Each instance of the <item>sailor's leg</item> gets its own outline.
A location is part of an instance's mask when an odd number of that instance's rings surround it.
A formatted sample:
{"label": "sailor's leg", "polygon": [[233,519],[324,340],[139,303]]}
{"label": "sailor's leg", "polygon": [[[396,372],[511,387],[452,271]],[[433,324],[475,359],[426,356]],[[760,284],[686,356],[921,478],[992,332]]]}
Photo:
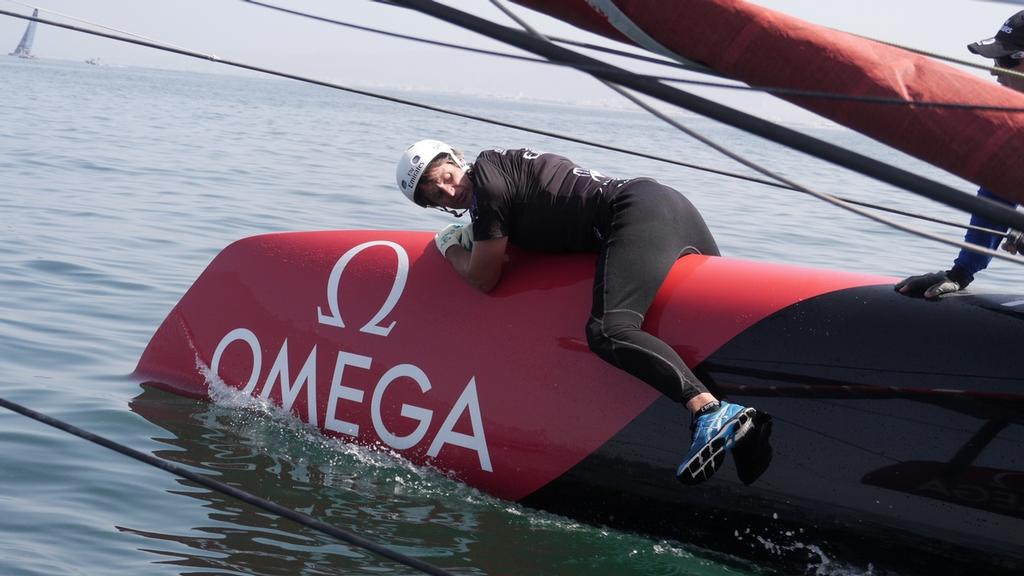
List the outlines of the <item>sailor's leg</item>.
{"label": "sailor's leg", "polygon": [[679,257],[689,253],[718,254],[717,246],[697,210],[681,194],[654,181],[639,181],[630,184],[613,198],[612,219],[604,247],[597,260],[591,316],[587,326],[588,341],[592,350],[608,362],[628,372],[657,389],[671,399],[684,404],[707,390],[670,346],[640,328],[646,313],[670,269]]}
{"label": "sailor's leg", "polygon": [[[688,452],[677,470],[677,479],[689,485],[708,479],[723,463],[727,452],[740,445],[744,438],[759,426],[761,416],[754,409],[715,400],[678,354],[664,342],[641,328],[646,313],[670,269],[679,257],[695,253],[717,255],[718,249],[700,214],[681,194],[652,181],[642,181],[630,185],[612,200],[612,219],[604,248],[598,258],[593,289],[593,305],[587,328],[588,341],[593,351],[610,363],[628,372],[694,412],[693,438]],[[767,468],[767,461],[744,454],[744,465],[739,473],[744,482],[750,483]]]}

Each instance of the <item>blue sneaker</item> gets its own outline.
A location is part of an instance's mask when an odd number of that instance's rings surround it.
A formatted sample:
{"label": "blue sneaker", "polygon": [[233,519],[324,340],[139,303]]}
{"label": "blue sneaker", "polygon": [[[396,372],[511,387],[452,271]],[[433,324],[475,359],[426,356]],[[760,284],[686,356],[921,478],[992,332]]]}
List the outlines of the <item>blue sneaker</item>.
{"label": "blue sneaker", "polygon": [[684,484],[690,485],[699,483],[711,477],[723,463],[726,455],[753,427],[756,410],[722,401],[718,410],[698,417],[693,424],[693,440],[688,453],[677,469],[677,479]]}

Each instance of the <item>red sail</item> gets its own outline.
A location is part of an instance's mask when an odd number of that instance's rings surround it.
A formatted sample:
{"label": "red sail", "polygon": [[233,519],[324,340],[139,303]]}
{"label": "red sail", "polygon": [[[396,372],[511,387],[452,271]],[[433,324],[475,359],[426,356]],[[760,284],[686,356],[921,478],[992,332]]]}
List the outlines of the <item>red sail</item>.
{"label": "red sail", "polygon": [[[518,3],[619,41],[625,39],[632,25],[664,47],[689,60],[699,62],[749,85],[863,96],[996,107],[1024,108],[1024,95],[921,55],[814,24],[740,0],[618,0],[607,12],[620,11],[607,17],[596,7],[610,2],[575,0],[548,2],[537,0],[513,0]],[[787,97],[787,100],[991,190],[1009,200],[1024,202],[1024,171],[1020,170],[1020,159],[1024,153],[1024,114],[989,110],[915,107],[840,100]]]}

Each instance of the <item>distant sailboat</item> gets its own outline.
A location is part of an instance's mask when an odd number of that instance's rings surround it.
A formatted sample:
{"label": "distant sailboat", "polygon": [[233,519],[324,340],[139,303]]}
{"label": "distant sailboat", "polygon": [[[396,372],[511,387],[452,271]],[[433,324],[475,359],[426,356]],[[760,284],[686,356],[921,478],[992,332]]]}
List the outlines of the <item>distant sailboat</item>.
{"label": "distant sailboat", "polygon": [[[24,58],[35,58],[35,56],[31,54],[31,49],[34,39],[36,25],[36,21],[32,19],[29,23],[16,49],[8,55]],[[38,18],[38,9],[34,9],[32,16],[34,18]]]}

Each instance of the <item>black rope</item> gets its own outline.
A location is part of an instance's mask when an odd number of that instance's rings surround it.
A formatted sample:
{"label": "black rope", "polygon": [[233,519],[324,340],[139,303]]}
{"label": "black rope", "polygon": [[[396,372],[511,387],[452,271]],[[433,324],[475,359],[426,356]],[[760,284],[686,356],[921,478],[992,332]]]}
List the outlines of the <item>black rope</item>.
{"label": "black rope", "polygon": [[[976,231],[1003,237],[1008,236],[1007,232],[969,224],[933,217],[878,205],[866,202],[855,200],[841,196],[835,197],[847,203],[917,219],[959,228]],[[785,187],[789,189],[793,188]]]}
{"label": "black rope", "polygon": [[217,56],[165,45],[150,41],[127,37],[40,18],[34,18],[0,9],[0,15],[5,15],[92,35],[164,51],[211,62],[338,90],[429,111],[481,122],[543,136],[595,147],[606,150],[708,172],[778,187],[787,188],[777,183],[697,165],[659,156],[586,140],[565,134],[523,126],[483,116],[460,112],[414,101],[372,92],[335,83],[221,58]]}
{"label": "black rope", "polygon": [[1019,68],[1006,68],[976,63],[908,46],[885,40],[881,40],[854,34],[857,36],[876,42],[936,59],[997,74],[1013,76],[1020,78],[1024,78],[1024,72]]}
{"label": "black rope", "polygon": [[585,42],[554,36],[547,36],[547,39],[560,43],[609,54],[683,70],[718,76],[722,76],[722,74],[710,68],[699,66],[695,66],[678,62],[630,52]]}
{"label": "black rope", "polygon": [[[483,116],[459,112],[413,101],[384,95],[298,75],[219,58],[215,56],[149,41],[89,29],[41,18],[35,18],[0,9],[0,14],[66,29],[73,31],[178,54],[184,56],[298,81],[421,109],[571,142],[627,155],[656,161],[735,179],[788,190],[799,191],[792,187],[778,182],[685,162],[673,159],[578,138],[570,135],[514,124]],[[840,200],[861,206],[960,228],[972,229],[998,235],[1006,235],[1003,232],[902,211],[839,196],[835,196]]]}
{"label": "black rope", "polygon": [[[884,207],[865,202],[853,200],[839,196],[827,195],[833,199],[842,203],[855,205],[920,219],[959,227],[964,225],[936,218],[923,216],[896,209]],[[609,87],[623,95],[654,115],[686,133],[708,144],[713,148],[724,152],[719,146],[691,132],[691,131],[634,98],[613,84],[604,83]],[[552,39],[543,35],[503,5],[502,0],[491,0],[493,4],[521,27],[533,36],[538,38],[550,40]],[[810,193],[810,191],[797,185],[795,186],[787,180],[776,175],[776,179],[788,189],[805,193]],[[1007,233],[971,225],[967,225],[967,229],[974,229],[1006,237]],[[755,167],[755,165],[743,161],[726,152],[730,158],[734,158],[751,167]],[[771,171],[763,171],[764,174],[772,175]],[[860,212],[854,212],[860,215],[866,215]],[[890,222],[881,220],[888,224]]]}
{"label": "black rope", "polygon": [[159,458],[139,451],[0,397],[0,406],[35,420],[155,467],[192,481],[213,490],[230,496],[254,506],[291,520],[299,524],[326,534],[394,561],[429,574],[440,576],[453,576],[450,572],[415,558],[396,552],[358,535],[323,522],[305,514],[298,512],[224,483],[211,479]]}
{"label": "black rope", "polygon": [[626,70],[609,65],[514,29],[499,25],[430,0],[390,0],[391,4],[403,6],[491,37],[545,57],[572,65],[586,64],[598,70],[590,73],[596,77],[634,90],[764,138],[942,203],[1017,229],[1024,227],[1024,214],[999,203],[967,193],[946,185],[807,135],[655,81],[638,77]]}
{"label": "black rope", "polygon": [[[399,38],[479,53],[525,59],[530,61],[561,65],[556,62],[524,57],[441,42],[376,29],[290,9],[255,0],[242,1],[277,11],[324,22]],[[835,197],[848,203],[886,212],[954,227],[978,231],[1005,237],[1005,232],[963,223],[927,216],[856,200],[841,196]],[[639,154],[633,151],[615,150],[631,155],[644,157],[733,178],[794,191],[800,191],[790,186],[777,182],[685,163],[668,159]],[[565,39],[551,37],[549,39],[582,47],[606,51],[614,54],[638,58],[665,65],[673,65],[688,69],[693,68],[678,63],[651,58],[622,51]],[[887,103],[910,103],[907,101],[890,99]],[[814,93],[798,91],[787,91],[802,95],[810,95]],[[718,85],[722,87],[753,89],[749,87]],[[560,135],[555,137],[568,140],[580,141]],[[592,142],[583,142],[595,146]],[[703,83],[709,85],[716,85],[711,83]],[[381,2],[387,4],[391,2]]]}
{"label": "black rope", "polygon": [[743,90],[768,93],[777,96],[784,96],[796,98],[853,102],[858,103],[908,107],[906,108],[993,111],[1013,113],[1019,113],[1024,112],[1024,108],[1003,106],[920,100],[908,100],[896,98],[867,96],[783,88],[778,88],[755,85],[748,86],[705,81],[669,78],[642,75],[638,76],[675,83],[682,83],[699,86],[736,90]]}
{"label": "black rope", "polygon": [[[660,81],[723,89],[768,93],[776,96],[849,102],[926,109],[945,109],[993,111],[1012,113],[1024,113],[1024,107],[1013,107],[952,102],[913,100],[876,96],[869,96],[741,84],[735,84],[634,73],[638,77]],[[474,53],[534,63],[572,68],[589,73],[599,70],[598,66],[583,63],[575,66],[561,62],[477,48],[378,29],[279,6],[256,0],[241,0],[257,6],[326,23],[391,37]],[[709,69],[695,67],[598,46],[559,38],[548,38],[554,41],[669,66],[674,66],[691,71],[722,76]]]}

